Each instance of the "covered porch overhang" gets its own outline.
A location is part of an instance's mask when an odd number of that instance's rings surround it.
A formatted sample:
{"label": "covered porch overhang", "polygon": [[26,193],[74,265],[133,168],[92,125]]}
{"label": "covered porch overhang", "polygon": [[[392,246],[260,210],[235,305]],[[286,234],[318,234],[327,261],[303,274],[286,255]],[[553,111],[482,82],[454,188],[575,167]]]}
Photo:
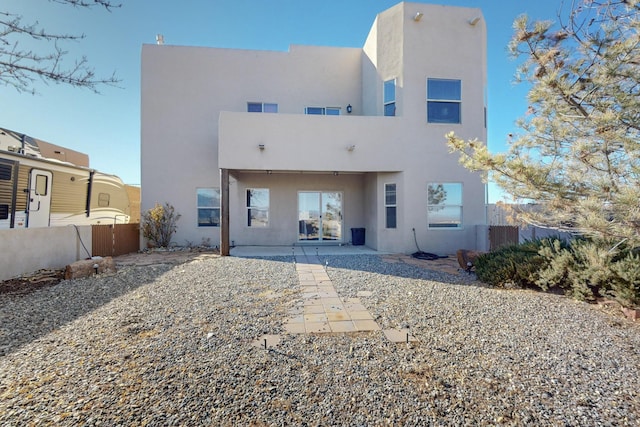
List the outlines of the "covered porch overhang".
{"label": "covered porch overhang", "polygon": [[222,112],[219,120],[218,161],[221,173],[221,255],[230,255],[230,197],[229,190],[230,180],[238,180],[254,174],[264,174],[262,180],[285,179],[290,182],[306,183],[308,189],[311,182],[319,182],[317,190],[324,190],[320,186],[339,188],[338,181],[345,183],[372,173],[392,173],[401,170],[401,156],[397,156],[398,123],[385,117],[315,116],[299,114],[270,114]]}

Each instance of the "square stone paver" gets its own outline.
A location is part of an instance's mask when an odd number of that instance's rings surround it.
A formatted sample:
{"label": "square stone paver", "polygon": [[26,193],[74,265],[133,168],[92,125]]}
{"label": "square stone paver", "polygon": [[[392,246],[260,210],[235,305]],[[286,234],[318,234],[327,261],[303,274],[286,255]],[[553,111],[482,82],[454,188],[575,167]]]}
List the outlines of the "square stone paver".
{"label": "square stone paver", "polygon": [[339,306],[343,306],[343,303],[339,297],[331,297],[327,298],[322,298],[322,302],[325,307],[332,306],[330,305]]}
{"label": "square stone paver", "polygon": [[354,311],[348,310],[349,314],[352,320],[374,320],[371,314],[367,311],[366,310],[362,311]]}
{"label": "square stone paver", "polygon": [[381,329],[379,325],[373,320],[354,320],[356,319],[352,320],[355,326],[358,331],[376,331]]}
{"label": "square stone paver", "polygon": [[329,305],[324,305],[324,310],[328,313],[345,312],[347,311],[345,307],[341,305],[337,304],[331,304]]}
{"label": "square stone paver", "polygon": [[294,315],[296,316],[289,317],[286,321],[289,323],[304,323],[304,316],[302,315]]}
{"label": "square stone paver", "polygon": [[384,335],[392,342],[397,343],[409,342],[416,342],[419,340],[410,334],[409,329],[387,329],[383,331]]}
{"label": "square stone paver", "polygon": [[329,312],[331,313],[326,313],[327,318],[329,322],[331,322],[350,321],[351,319],[349,315],[345,312]]}
{"label": "square stone paver", "polygon": [[345,305],[344,305],[347,310],[351,312],[359,312],[368,311],[365,306],[361,304],[345,303]]}
{"label": "square stone paver", "polygon": [[320,304],[311,304],[309,305],[304,306],[304,314],[314,314],[325,313],[324,305]]}
{"label": "square stone paver", "polygon": [[331,322],[330,320],[329,325],[330,327],[332,332],[354,332],[357,330],[353,322],[349,321],[339,321]]}
{"label": "square stone paver", "polygon": [[305,322],[312,322],[310,323],[317,322],[326,322],[327,320],[327,315],[324,313],[308,313],[310,314],[305,314],[304,317]]}
{"label": "square stone paver", "polygon": [[305,322],[305,329],[306,333],[326,333],[331,332],[331,330],[328,322]]}
{"label": "square stone paver", "polygon": [[305,323],[303,322],[299,323],[295,322],[285,322],[284,325],[283,324],[286,333],[295,334],[302,334],[306,332]]}
{"label": "square stone paver", "polygon": [[357,294],[358,297],[369,297],[373,295],[373,292],[369,291],[358,291]]}

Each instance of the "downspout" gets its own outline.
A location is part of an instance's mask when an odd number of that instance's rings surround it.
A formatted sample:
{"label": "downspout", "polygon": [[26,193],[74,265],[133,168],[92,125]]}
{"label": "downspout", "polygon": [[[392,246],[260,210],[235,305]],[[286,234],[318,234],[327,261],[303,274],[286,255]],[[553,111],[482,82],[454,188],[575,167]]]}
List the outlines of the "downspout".
{"label": "downspout", "polygon": [[86,217],[90,217],[90,209],[92,193],[92,187],[95,170],[90,170],[87,193],[86,204]]}

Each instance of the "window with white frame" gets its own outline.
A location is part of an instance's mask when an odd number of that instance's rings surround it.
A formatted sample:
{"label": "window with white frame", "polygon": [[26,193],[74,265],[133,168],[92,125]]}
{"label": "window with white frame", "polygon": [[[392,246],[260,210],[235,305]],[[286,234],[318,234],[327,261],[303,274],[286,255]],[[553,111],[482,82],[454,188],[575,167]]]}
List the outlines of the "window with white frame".
{"label": "window with white frame", "polygon": [[220,190],[217,188],[197,188],[197,203],[198,223],[198,227],[220,227]]}
{"label": "window with white frame", "polygon": [[251,102],[247,102],[247,111],[250,112],[278,113],[278,104],[274,103]]}
{"label": "window with white frame", "polygon": [[396,79],[384,81],[383,88],[383,98],[384,112],[384,116],[396,116]]}
{"label": "window with white frame", "polygon": [[397,209],[396,186],[395,182],[389,184],[385,184],[385,208],[386,228],[391,229],[395,229],[397,226]]}
{"label": "window with white frame", "polygon": [[269,223],[269,189],[246,189],[246,196],[247,220],[247,226],[252,227],[267,227]]}
{"label": "window with white frame", "polygon": [[439,183],[428,183],[428,228],[437,228],[441,229],[462,228],[462,183],[451,183],[441,182]]}
{"label": "window with white frame", "polygon": [[457,124],[461,123],[461,80],[447,79],[437,79],[427,78],[427,123],[440,123]]}
{"label": "window with white frame", "polygon": [[305,110],[305,114],[314,115],[340,115],[341,109],[338,107],[306,107]]}

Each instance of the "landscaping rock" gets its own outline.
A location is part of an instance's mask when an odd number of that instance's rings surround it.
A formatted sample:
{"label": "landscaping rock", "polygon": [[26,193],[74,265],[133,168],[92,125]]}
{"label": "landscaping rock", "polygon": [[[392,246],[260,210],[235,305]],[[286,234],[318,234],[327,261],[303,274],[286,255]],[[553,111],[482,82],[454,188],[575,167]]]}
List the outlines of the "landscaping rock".
{"label": "landscaping rock", "polygon": [[66,266],[65,271],[65,280],[88,277],[96,274],[111,273],[116,273],[116,267],[112,257],[95,257],[91,259],[78,261]]}

